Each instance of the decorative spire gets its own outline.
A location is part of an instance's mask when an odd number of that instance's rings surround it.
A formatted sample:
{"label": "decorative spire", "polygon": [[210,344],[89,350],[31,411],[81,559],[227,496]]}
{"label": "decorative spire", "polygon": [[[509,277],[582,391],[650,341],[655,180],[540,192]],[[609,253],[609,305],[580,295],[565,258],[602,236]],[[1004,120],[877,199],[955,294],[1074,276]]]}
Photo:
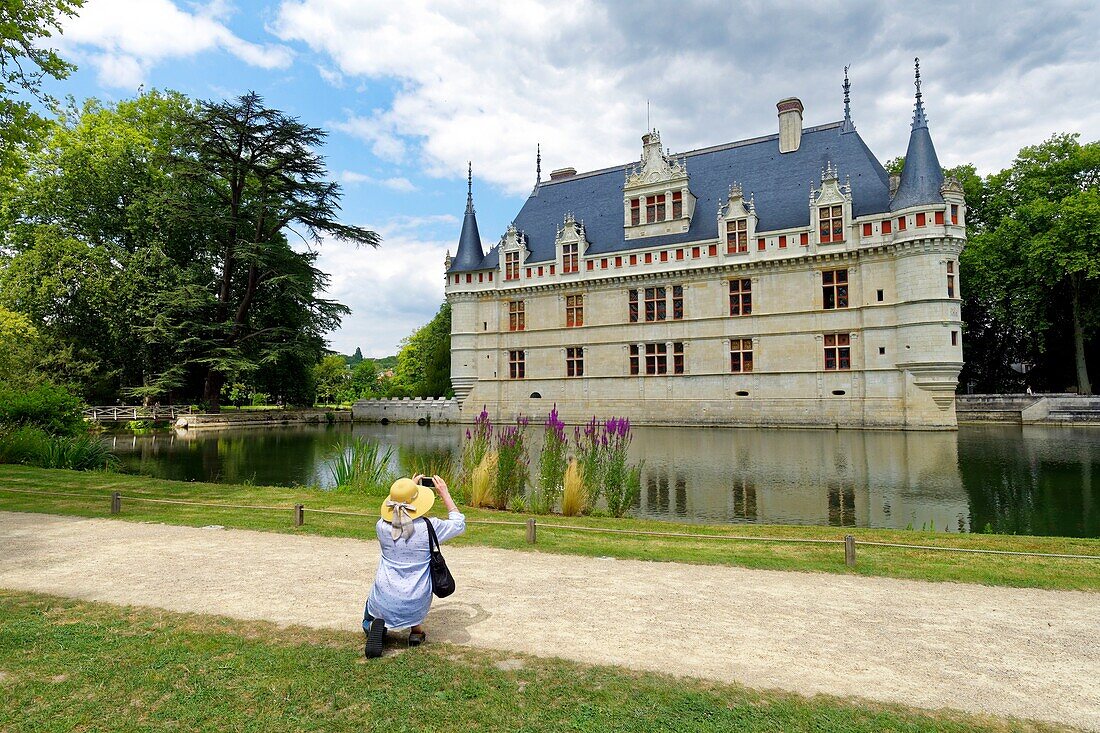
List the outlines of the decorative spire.
{"label": "decorative spire", "polygon": [[915,97],[915,110],[911,129],[926,128],[928,127],[922,100],[919,57],[914,59],[915,65],[915,86],[916,90]]}
{"label": "decorative spire", "polygon": [[474,214],[474,208],[472,196],[472,161],[468,161],[468,177],[467,175],[468,190],[466,210],[467,214]]}
{"label": "decorative spire", "polygon": [[537,143],[536,170],[536,187],[541,181],[541,144]]}
{"label": "decorative spire", "polygon": [[843,99],[844,103],[844,118],[841,131],[845,133],[854,131],[855,127],[850,114],[850,83],[848,75],[848,71],[850,67],[847,64],[844,68],[844,76],[843,89],[844,95]]}
{"label": "decorative spire", "polygon": [[472,195],[472,162],[468,162],[467,185],[467,203],[458,246],[455,256],[448,265],[449,272],[475,270],[480,268],[484,256],[477,224]]}

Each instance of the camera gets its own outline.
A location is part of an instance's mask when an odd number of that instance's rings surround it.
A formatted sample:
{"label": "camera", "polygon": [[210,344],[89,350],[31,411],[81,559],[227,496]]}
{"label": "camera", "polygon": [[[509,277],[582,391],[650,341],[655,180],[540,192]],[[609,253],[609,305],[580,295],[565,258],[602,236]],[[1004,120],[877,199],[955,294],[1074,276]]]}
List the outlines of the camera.
{"label": "camera", "polygon": [[429,488],[434,488],[434,483],[432,477],[428,476],[422,476],[419,481],[419,485]]}

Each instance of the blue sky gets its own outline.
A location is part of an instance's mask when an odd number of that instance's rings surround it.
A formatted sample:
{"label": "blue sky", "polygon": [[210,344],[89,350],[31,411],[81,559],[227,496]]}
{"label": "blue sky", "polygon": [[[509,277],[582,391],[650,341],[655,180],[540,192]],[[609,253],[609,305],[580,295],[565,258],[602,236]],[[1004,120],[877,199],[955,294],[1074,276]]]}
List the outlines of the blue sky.
{"label": "blue sky", "polygon": [[1100,72],[1100,15],[1092,2],[1012,3],[923,3],[905,7],[875,2],[768,3],[688,2],[587,3],[573,0],[489,2],[326,0],[91,0],[54,43],[80,69],[52,93],[115,100],[135,95],[139,86],[174,89],[202,98],[223,98],[256,89],[267,102],[330,132],[325,152],[332,175],[345,184],[344,219],[381,231],[385,243],[377,252],[323,245],[320,266],[332,275],[330,294],[354,310],[331,339],[333,349],[376,356],[395,353],[399,340],[431,317],[442,300],[444,253],[456,245],[465,199],[465,161],[473,159],[478,220],[486,248],[498,239],[534,184],[534,145],[543,146],[543,172],[568,165],[584,171],[637,159],[649,99],[653,124],[674,152],[775,132],[775,101],[791,95],[803,99],[807,126],[840,119],[843,66],[851,64],[853,119],[869,147],[884,161],[904,152],[912,106],[912,58],[920,55],[931,132],[944,165],[973,162],[985,173],[1008,166],[1018,149],[1060,131],[1080,131],[1089,141],[1100,137],[1100,103],[1094,90]]}

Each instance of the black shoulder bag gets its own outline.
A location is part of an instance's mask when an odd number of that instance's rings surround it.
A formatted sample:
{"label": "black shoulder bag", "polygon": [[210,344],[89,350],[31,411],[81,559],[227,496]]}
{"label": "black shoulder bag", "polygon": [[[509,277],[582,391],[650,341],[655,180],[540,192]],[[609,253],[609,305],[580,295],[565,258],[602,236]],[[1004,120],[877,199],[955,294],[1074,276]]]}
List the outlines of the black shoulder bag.
{"label": "black shoulder bag", "polygon": [[440,550],[439,542],[433,526],[428,518],[424,517],[427,527],[429,536],[430,568],[430,576],[433,594],[442,598],[451,595],[455,590],[455,582],[448,568]]}

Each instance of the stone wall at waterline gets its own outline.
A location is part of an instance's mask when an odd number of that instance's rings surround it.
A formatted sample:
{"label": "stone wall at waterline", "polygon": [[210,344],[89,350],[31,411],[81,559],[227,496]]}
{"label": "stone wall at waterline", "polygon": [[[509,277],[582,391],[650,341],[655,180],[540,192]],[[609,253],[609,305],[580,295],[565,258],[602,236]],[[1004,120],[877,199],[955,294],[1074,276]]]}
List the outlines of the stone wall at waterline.
{"label": "stone wall at waterline", "polygon": [[289,410],[274,409],[270,410],[229,410],[218,413],[197,413],[181,415],[173,425],[182,430],[215,429],[249,427],[258,427],[295,424],[322,424],[347,423],[352,420],[352,412],[347,410],[335,410],[313,409]]}
{"label": "stone wall at waterline", "polygon": [[[459,413],[458,400],[442,398],[418,398],[400,398],[361,400],[355,403],[352,408],[353,420],[365,422],[422,423],[446,423],[463,421]],[[473,422],[473,415],[465,421]]]}

